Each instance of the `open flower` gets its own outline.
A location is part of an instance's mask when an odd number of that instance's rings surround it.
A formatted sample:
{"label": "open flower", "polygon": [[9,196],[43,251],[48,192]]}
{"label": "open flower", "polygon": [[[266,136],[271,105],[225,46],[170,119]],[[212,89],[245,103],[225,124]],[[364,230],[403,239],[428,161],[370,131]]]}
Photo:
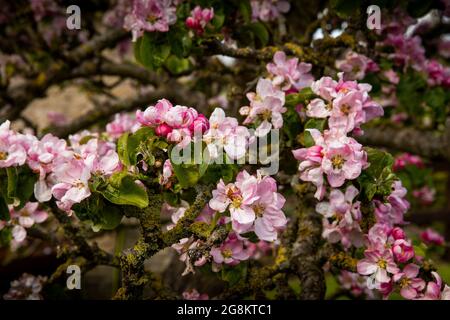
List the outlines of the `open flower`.
{"label": "open flower", "polygon": [[219,264],[236,265],[241,261],[249,259],[249,254],[244,247],[244,242],[238,238],[238,236],[234,233],[230,233],[225,241],[218,247],[213,247],[210,252],[214,263]]}
{"label": "open flower", "polygon": [[374,250],[366,250],[364,254],[365,254],[365,259],[358,261],[357,266],[357,270],[359,274],[369,276],[367,280],[367,285],[369,289],[379,288],[381,283],[389,283],[391,279],[390,275],[395,275],[400,271],[393,259],[392,253],[387,249],[382,251]]}
{"label": "open flower", "polygon": [[402,271],[398,273],[393,276],[393,280],[400,286],[400,293],[404,298],[408,299],[412,299],[416,298],[419,294],[425,287],[425,281],[417,277],[419,273],[419,266],[414,264],[409,264],[404,267]]}
{"label": "open flower", "polygon": [[314,80],[313,76],[309,73],[311,69],[311,64],[305,63],[298,63],[298,58],[293,58],[287,59],[286,54],[282,51],[278,51],[274,54],[273,61],[274,62],[268,63],[266,67],[268,71],[272,76],[272,83],[276,86],[280,87],[284,91],[288,91],[292,87],[296,90],[300,90],[311,85],[312,81]]}
{"label": "open flower", "polygon": [[58,183],[52,187],[52,195],[59,201],[59,207],[66,211],[70,211],[71,206],[75,203],[79,203],[83,200],[90,196],[91,192],[90,191],[88,182],[91,176],[91,168],[85,165],[84,161],[75,159],[55,168],[55,176]]}
{"label": "open flower", "polygon": [[336,188],[342,186],[346,180],[352,180],[358,177],[363,169],[367,167],[367,156],[361,145],[352,138],[348,137],[340,132],[327,130],[322,134],[318,129],[308,129],[316,145],[308,148],[293,150],[294,157],[300,161],[299,170],[301,173],[300,178],[305,181],[309,181],[315,184],[317,188],[316,198],[322,199],[325,191],[324,187],[322,174],[326,174],[327,180],[331,187]]}
{"label": "open flower", "polygon": [[169,30],[169,26],[176,22],[176,8],[173,4],[173,0],[133,0],[133,9],[124,19],[124,28],[128,30],[132,31],[132,38],[135,42],[145,31],[152,32],[157,31],[162,32],[166,32]]}
{"label": "open flower", "polygon": [[255,136],[264,136],[269,132],[272,127],[278,129],[282,127],[283,123],[282,114],[288,110],[284,107],[285,101],[285,93],[275,87],[269,79],[260,78],[257,83],[256,92],[250,92],[246,94],[250,102],[250,106],[241,107],[239,111],[241,115],[245,115],[246,117],[243,124],[258,123],[259,124],[255,131]]}

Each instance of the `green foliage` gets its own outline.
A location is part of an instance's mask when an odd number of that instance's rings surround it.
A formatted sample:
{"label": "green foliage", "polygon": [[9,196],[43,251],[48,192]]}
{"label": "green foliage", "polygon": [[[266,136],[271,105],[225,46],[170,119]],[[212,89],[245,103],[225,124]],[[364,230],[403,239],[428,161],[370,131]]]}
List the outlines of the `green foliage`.
{"label": "green foliage", "polygon": [[330,6],[339,17],[343,18],[347,18],[351,16],[355,16],[359,14],[359,10],[362,3],[362,1],[360,0],[355,0],[351,1],[345,0],[331,0],[330,2]]}
{"label": "green foliage", "polygon": [[96,191],[103,195],[103,197],[112,203],[119,205],[130,205],[135,206],[141,208],[146,208],[149,204],[148,196],[146,191],[143,187],[138,185],[135,181],[136,179],[125,171],[124,171],[113,174],[108,180],[96,186]]}
{"label": "green foliage", "polygon": [[168,144],[155,135],[153,129],[149,127],[144,127],[132,134],[125,133],[118,139],[117,148],[119,157],[123,164],[127,166],[138,164],[138,158],[141,157],[148,165],[152,166],[155,162],[155,155],[156,149],[162,150],[167,148]]}
{"label": "green foliage", "polygon": [[0,197],[0,221],[9,221],[10,219],[10,215],[8,207],[6,202],[3,196],[1,194]]}
{"label": "green foliage", "polygon": [[137,61],[149,69],[154,70],[162,66],[165,61],[169,56],[171,52],[171,47],[167,40],[167,37],[159,37],[158,33],[144,33],[144,35],[136,41],[134,49],[135,57]]}
{"label": "green foliage", "polygon": [[396,175],[392,172],[393,158],[389,153],[373,148],[365,148],[368,156],[369,167],[363,171],[358,180],[364,194],[369,201],[376,195],[383,196],[390,195],[392,184],[396,179]]}
{"label": "green foliage", "polygon": [[12,204],[15,208],[20,209],[27,203],[32,196],[34,191],[34,185],[38,178],[36,174],[31,171],[28,167],[10,167],[5,169],[6,173],[6,179],[2,179],[0,182],[0,192],[4,201],[8,204]]}
{"label": "green foliage", "polygon": [[98,193],[91,194],[91,196],[80,203],[76,204],[72,208],[79,219],[86,222],[91,222],[94,230],[111,230],[117,227],[120,223],[122,219],[123,215],[119,207],[115,206],[110,203],[106,202]]}
{"label": "green foliage", "polygon": [[422,103],[427,83],[423,75],[411,70],[408,71],[408,72],[400,76],[400,80],[397,87],[397,96],[400,103],[403,108],[411,115],[415,115],[419,116],[423,115],[423,110]]}
{"label": "green foliage", "polygon": [[234,266],[230,266],[224,265],[222,269],[221,275],[223,280],[228,282],[229,286],[234,286],[245,279],[247,275],[247,272],[248,268],[247,263],[241,261],[238,265]]}

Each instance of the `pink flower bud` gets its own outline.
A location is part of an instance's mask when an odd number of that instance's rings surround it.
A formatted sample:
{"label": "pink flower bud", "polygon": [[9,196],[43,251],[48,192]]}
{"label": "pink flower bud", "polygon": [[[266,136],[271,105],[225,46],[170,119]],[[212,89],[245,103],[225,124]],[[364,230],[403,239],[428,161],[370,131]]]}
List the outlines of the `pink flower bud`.
{"label": "pink flower bud", "polygon": [[394,242],[392,249],[395,258],[398,262],[403,263],[407,262],[408,261],[413,258],[415,254],[412,246],[410,243],[403,239],[399,239]]}
{"label": "pink flower bud", "polygon": [[160,124],[162,125],[157,126],[155,130],[156,134],[159,136],[166,137],[168,134],[172,132],[172,129],[169,125],[165,124]]}
{"label": "pink flower bud", "polygon": [[405,239],[405,234],[403,230],[399,227],[395,227],[391,232],[392,237],[396,240],[403,239]]}

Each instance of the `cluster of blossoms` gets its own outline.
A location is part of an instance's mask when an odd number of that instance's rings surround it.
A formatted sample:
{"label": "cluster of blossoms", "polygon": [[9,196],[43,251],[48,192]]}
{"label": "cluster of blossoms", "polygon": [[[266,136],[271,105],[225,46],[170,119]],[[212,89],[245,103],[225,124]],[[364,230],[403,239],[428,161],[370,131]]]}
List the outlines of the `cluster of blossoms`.
{"label": "cluster of blossoms", "polygon": [[299,168],[302,180],[311,182],[317,187],[316,198],[321,200],[325,194],[324,173],[329,184],[333,188],[341,187],[346,180],[352,180],[358,177],[363,169],[368,166],[366,153],[354,138],[347,136],[348,133],[361,134],[360,125],[383,114],[383,109],[369,97],[368,93],[372,87],[367,84],[359,84],[354,81],[344,81],[341,74],[338,82],[329,77],[324,77],[314,82],[311,86],[314,93],[320,97],[310,101],[306,108],[307,117],[328,119],[329,128],[322,133],[316,129],[308,130],[314,141],[314,146],[295,150],[293,152],[295,158],[301,161]]}
{"label": "cluster of blossoms", "polygon": [[361,218],[360,203],[359,201],[354,201],[359,192],[353,185],[347,187],[344,193],[338,189],[331,189],[329,197],[329,201],[324,201],[317,204],[316,209],[317,212],[323,215],[323,237],[332,243],[341,242],[344,247],[348,248],[352,245],[356,247],[361,247],[363,244],[363,234],[360,227]]}
{"label": "cluster of blossoms", "polygon": [[13,206],[9,206],[10,216],[10,221],[0,221],[0,230],[7,228],[11,228],[12,235],[15,242],[19,243],[25,240],[27,233],[26,229],[31,228],[33,225],[42,223],[47,220],[48,216],[47,212],[38,208],[39,204],[36,202],[28,202],[24,207],[19,210],[15,210]]}
{"label": "cluster of blossoms", "polygon": [[183,299],[188,300],[209,300],[209,298],[208,294],[204,293],[205,294],[200,294],[195,288],[193,289],[184,291],[182,294]]}
{"label": "cluster of blossoms", "polygon": [[421,274],[420,263],[424,258],[415,253],[411,241],[407,239],[402,229],[398,227],[391,227],[387,224],[379,223],[373,226],[369,231],[366,242],[365,258],[359,261],[357,265],[357,269],[359,274],[368,276],[367,281],[367,287],[370,289],[378,289],[386,299],[397,287],[399,289],[402,296],[407,299],[429,299],[434,300],[439,299],[446,300],[450,299],[450,288],[446,285],[442,289],[442,282],[440,277],[437,273],[431,272],[435,280],[426,282]]}
{"label": "cluster of blossoms", "polygon": [[54,197],[59,208],[70,213],[73,204],[78,203],[90,196],[89,180],[93,174],[108,176],[122,168],[114,143],[100,139],[98,135],[87,131],[69,137],[70,145],[64,140],[48,134],[41,139],[29,134],[20,134],[10,129],[10,122],[6,121],[0,127],[0,168],[16,167],[26,165],[39,176],[34,188],[34,196],[40,202],[45,202]]}
{"label": "cluster of blossoms", "polygon": [[138,110],[136,113],[136,119],[141,125],[151,127],[155,129],[155,133],[159,136],[167,138],[168,141],[176,143],[181,147],[187,146],[192,140],[195,132],[202,134],[209,128],[209,123],[207,119],[204,115],[200,114],[193,108],[178,105],[174,106],[166,99],[160,99],[155,106],[150,106],[144,111]]}
{"label": "cluster of blossoms", "polygon": [[[424,258],[415,254],[413,246],[399,225],[405,224],[403,218],[410,205],[405,198],[407,191],[398,179],[392,183],[390,195],[380,198],[375,198],[369,205],[373,208],[375,223],[365,235],[361,227],[362,219],[361,202],[357,200],[360,191],[350,182],[360,176],[363,170],[369,166],[366,153],[358,142],[348,134],[361,134],[360,125],[384,113],[381,106],[372,101],[368,94],[372,87],[366,84],[359,84],[354,81],[345,81],[341,73],[338,82],[328,77],[323,77],[311,85],[312,90],[319,98],[312,99],[306,108],[306,116],[327,119],[327,128],[323,133],[316,129],[307,129],[314,142],[313,146],[293,151],[294,157],[300,161],[299,171],[301,180],[311,182],[318,188],[314,196],[319,200],[325,199],[317,204],[316,211],[323,216],[323,237],[332,243],[340,243],[344,249],[363,247],[365,258],[357,263],[357,273],[343,272],[339,278],[341,285],[356,296],[364,294],[369,297],[373,296],[372,290],[376,289],[386,297],[395,289],[399,289],[402,296],[408,299],[447,299],[450,288],[446,286],[441,293],[442,283],[438,275],[433,273],[435,281],[426,281],[420,272],[420,265]],[[408,155],[400,158],[396,161],[397,170],[411,163],[420,164],[420,160]]]}
{"label": "cluster of blossoms", "polygon": [[401,19],[397,15],[395,20],[384,24],[382,27],[382,32],[386,34],[385,39],[378,45],[383,46],[393,47],[395,52],[388,54],[388,58],[400,67],[411,67],[426,74],[428,77],[428,84],[431,86],[443,86],[448,88],[450,85],[450,68],[444,66],[436,60],[431,59],[427,59],[421,39],[419,35],[410,36],[406,29],[416,21],[408,16],[402,15]]}
{"label": "cluster of blossoms", "polygon": [[252,10],[252,17],[254,21],[259,20],[267,22],[275,20],[279,18],[282,14],[287,13],[290,9],[290,3],[285,0],[251,0],[250,2]]}
{"label": "cluster of blossoms", "polygon": [[177,18],[176,15],[176,4],[171,0],[133,0],[133,7],[131,12],[124,17],[124,28],[132,32],[132,38],[134,42],[143,35],[144,31],[151,32],[166,32],[169,30],[169,26],[175,23]]}
{"label": "cluster of blossoms", "polygon": [[211,159],[215,159],[220,158],[223,149],[229,158],[233,159],[239,159],[245,156],[248,144],[251,142],[251,138],[249,130],[245,126],[240,126],[236,118],[226,116],[224,110],[220,108],[216,108],[211,115],[209,119],[209,130],[207,130],[203,136],[203,141],[206,143],[208,152]]}
{"label": "cluster of blossoms", "polygon": [[213,19],[214,15],[214,9],[212,8],[206,8],[202,9],[200,6],[196,6],[191,12],[191,16],[186,19],[186,26],[190,29],[194,30],[197,34],[198,35],[202,35],[204,31],[207,24]]}
{"label": "cluster of blossoms", "polygon": [[106,125],[106,131],[110,137],[114,139],[118,139],[121,135],[127,132],[135,132],[141,127],[139,122],[133,117],[125,113],[120,114],[116,114],[113,121],[112,121]]}
{"label": "cluster of blossoms", "polygon": [[41,293],[43,286],[47,280],[47,277],[37,276],[38,277],[25,273],[18,279],[11,282],[11,286],[8,292],[2,296],[4,300],[43,300]]}
{"label": "cluster of blossoms", "polygon": [[[228,265],[233,266],[238,264],[242,261],[253,259],[258,259],[262,256],[266,255],[272,248],[271,244],[262,240],[256,243],[252,242],[233,231],[231,231],[223,242],[218,246],[211,247],[208,252],[201,251],[204,245],[204,241],[196,240],[192,237],[182,239],[177,243],[171,246],[180,254],[180,260],[186,263],[186,268],[183,275],[194,272],[193,266],[198,267],[205,265],[208,261],[212,261],[212,270],[216,272],[221,270],[222,265]],[[184,216],[185,212],[188,207],[188,203],[182,202],[180,208],[172,207],[167,204],[164,205],[163,211],[170,214],[172,223],[167,226],[168,230],[172,229],[179,220]],[[195,221],[209,224],[213,224],[213,218],[217,213],[208,205],[206,205]],[[230,222],[230,217],[222,216],[215,221],[216,225],[224,225]],[[195,261],[191,262],[191,256],[193,251],[199,251],[203,252],[201,256],[195,256]]]}
{"label": "cluster of blossoms", "polygon": [[336,60],[336,68],[344,72],[344,78],[347,80],[361,80],[365,77],[366,73],[372,72],[376,72],[380,70],[379,66],[375,62],[369,58],[361,54],[359,54],[353,51],[349,50],[345,54],[343,59]]}
{"label": "cluster of blossoms", "polygon": [[257,235],[259,239],[271,242],[277,240],[278,232],[284,228],[287,222],[286,218],[282,210],[285,200],[283,196],[277,192],[277,187],[276,182],[271,176],[261,176],[258,172],[258,176],[251,175],[244,170],[238,174],[235,182],[226,184],[221,179],[213,193],[213,196],[209,203],[209,207],[221,213],[229,211],[232,228],[236,233],[241,234],[253,231]]}
{"label": "cluster of blossoms", "polygon": [[424,167],[424,164],[422,159],[418,156],[412,155],[408,153],[403,153],[395,157],[394,163],[393,167],[394,171],[399,171],[410,165],[415,166],[420,168]]}
{"label": "cluster of blossoms", "polygon": [[285,53],[280,51],[275,53],[273,62],[269,63],[266,67],[269,74],[269,78],[259,78],[256,88],[256,92],[251,92],[247,93],[247,97],[250,102],[249,106],[240,107],[239,113],[247,117],[243,123],[247,125],[253,123],[258,124],[254,134],[257,136],[265,136],[272,128],[277,129],[281,128],[283,124],[283,119],[282,114],[288,110],[284,107],[286,93],[296,92],[308,86],[313,82],[313,76],[309,73],[312,65],[304,63],[299,63],[297,58],[293,58],[287,59]]}
{"label": "cluster of blossoms", "polygon": [[444,237],[434,230],[428,227],[425,231],[421,232],[420,237],[422,241],[426,244],[431,245],[440,246],[444,245],[445,241]]}

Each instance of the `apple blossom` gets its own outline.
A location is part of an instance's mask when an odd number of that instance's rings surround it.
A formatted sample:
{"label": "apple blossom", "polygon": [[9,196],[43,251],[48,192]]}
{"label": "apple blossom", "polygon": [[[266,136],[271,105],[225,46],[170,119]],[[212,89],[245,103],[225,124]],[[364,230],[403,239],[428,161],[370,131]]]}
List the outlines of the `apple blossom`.
{"label": "apple blossom", "polygon": [[442,246],[445,242],[445,241],[444,237],[434,230],[430,228],[427,228],[426,230],[420,233],[420,237],[422,241],[423,241],[427,244],[431,244],[433,245]]}
{"label": "apple blossom", "polygon": [[259,123],[255,131],[255,136],[264,136],[269,132],[272,127],[278,129],[282,127],[283,123],[283,119],[282,114],[288,110],[284,107],[285,101],[285,93],[275,87],[271,81],[267,79],[261,78],[258,81],[256,88],[256,92],[251,92],[247,93],[247,97],[250,102],[250,106],[241,107],[239,111],[241,115],[247,116],[243,123],[246,124],[255,123]]}
{"label": "apple blossom", "polygon": [[288,91],[292,87],[297,91],[302,89],[311,85],[312,81],[314,80],[313,76],[309,73],[311,69],[311,64],[298,62],[298,58],[293,58],[287,59],[286,54],[282,51],[277,51],[274,55],[273,62],[267,64],[266,68],[273,78],[272,79],[272,83],[276,86],[280,87],[283,91]]}
{"label": "apple blossom", "polygon": [[393,280],[400,286],[400,293],[404,298],[408,299],[412,299],[416,298],[419,294],[425,287],[425,281],[419,278],[418,277],[420,266],[413,264],[409,264],[404,267],[402,271],[398,273],[393,276]]}
{"label": "apple blossom", "polygon": [[381,283],[387,283],[391,280],[390,276],[399,273],[400,270],[395,263],[391,252],[387,249],[383,250],[371,250],[365,251],[365,258],[357,262],[357,270],[359,274],[369,276],[367,280],[367,287],[370,289],[379,288]]}
{"label": "apple blossom", "polygon": [[290,8],[290,3],[285,0],[251,0],[250,2],[252,10],[252,16],[254,20],[259,19],[263,21],[272,21],[280,17],[282,13],[287,13]]}
{"label": "apple blossom", "polygon": [[157,31],[162,32],[166,32],[169,30],[169,26],[176,22],[176,8],[173,4],[173,0],[133,0],[133,9],[124,19],[124,28],[128,30],[132,31],[132,36],[134,42],[146,31],[151,32]]}
{"label": "apple blossom", "polygon": [[204,34],[203,33],[207,24],[213,19],[214,15],[214,9],[212,8],[206,8],[202,9],[200,6],[196,6],[191,12],[191,16],[189,16],[186,20],[186,25],[189,29],[193,29],[198,35]]}

